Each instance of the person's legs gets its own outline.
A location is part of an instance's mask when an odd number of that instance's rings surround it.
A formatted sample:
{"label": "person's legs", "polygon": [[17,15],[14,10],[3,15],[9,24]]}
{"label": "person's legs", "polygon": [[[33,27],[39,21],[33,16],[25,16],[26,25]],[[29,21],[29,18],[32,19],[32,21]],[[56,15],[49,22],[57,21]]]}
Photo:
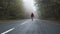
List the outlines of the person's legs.
{"label": "person's legs", "polygon": [[32,19],[33,22],[33,17],[31,17]]}

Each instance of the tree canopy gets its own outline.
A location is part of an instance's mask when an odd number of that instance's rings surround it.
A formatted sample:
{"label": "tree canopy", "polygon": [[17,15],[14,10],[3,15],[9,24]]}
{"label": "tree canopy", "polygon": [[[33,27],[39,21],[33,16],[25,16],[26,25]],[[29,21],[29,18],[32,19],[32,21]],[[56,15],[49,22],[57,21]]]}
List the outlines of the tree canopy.
{"label": "tree canopy", "polygon": [[[60,18],[60,0],[35,0],[36,3],[35,4],[37,8],[37,11],[39,11],[41,13],[39,14],[41,18],[56,18],[56,19],[59,19]],[[40,14],[41,14],[41,15]]]}
{"label": "tree canopy", "polygon": [[23,5],[22,0],[0,0],[0,18],[3,19],[12,19],[21,18],[19,19],[24,18],[23,12],[23,8],[22,3]]}

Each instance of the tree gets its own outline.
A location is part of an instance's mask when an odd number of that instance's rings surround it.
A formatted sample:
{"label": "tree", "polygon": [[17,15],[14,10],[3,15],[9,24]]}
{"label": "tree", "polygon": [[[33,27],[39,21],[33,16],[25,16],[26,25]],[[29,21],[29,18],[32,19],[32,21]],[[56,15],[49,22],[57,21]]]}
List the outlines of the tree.
{"label": "tree", "polygon": [[[38,6],[37,11],[39,11],[41,13],[39,14],[40,16],[42,18],[48,19],[46,18],[50,19],[48,18],[54,18],[59,19],[60,15],[59,13],[60,13],[59,11],[60,7],[60,0],[35,0],[36,4],[35,4],[37,8]],[[40,15],[40,14],[41,14],[42,15]]]}
{"label": "tree", "polygon": [[20,18],[24,18],[23,12],[22,8],[23,10],[22,1],[23,0],[0,0],[1,2],[0,3],[0,7],[4,8],[2,9],[3,11],[0,10],[0,14],[1,12],[0,17],[2,18],[9,19],[14,18],[14,19],[18,18],[22,19]]}

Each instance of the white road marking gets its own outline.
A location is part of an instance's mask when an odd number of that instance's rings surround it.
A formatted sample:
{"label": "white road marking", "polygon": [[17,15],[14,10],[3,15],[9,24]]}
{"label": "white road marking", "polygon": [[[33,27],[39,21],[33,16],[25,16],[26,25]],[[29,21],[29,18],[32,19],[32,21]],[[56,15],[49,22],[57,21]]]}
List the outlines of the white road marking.
{"label": "white road marking", "polygon": [[19,25],[23,25],[29,22],[29,20],[28,20],[23,23]]}
{"label": "white road marking", "polygon": [[[0,34],[6,34],[11,31],[15,29],[16,28],[12,28],[8,30]],[[28,20],[23,23],[19,25],[23,25],[29,22],[29,20]]]}
{"label": "white road marking", "polygon": [[6,34],[11,31],[15,29],[16,28],[11,28],[13,29],[10,29],[0,34]]}

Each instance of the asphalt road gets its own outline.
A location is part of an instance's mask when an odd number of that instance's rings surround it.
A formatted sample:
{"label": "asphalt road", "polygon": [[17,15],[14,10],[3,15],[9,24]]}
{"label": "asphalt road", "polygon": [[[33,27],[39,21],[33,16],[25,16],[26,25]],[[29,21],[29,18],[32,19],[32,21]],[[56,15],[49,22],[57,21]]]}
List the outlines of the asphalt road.
{"label": "asphalt road", "polygon": [[0,33],[3,34],[60,34],[60,24],[57,24],[57,22],[49,21],[45,20],[41,20],[35,19],[33,21],[30,19],[26,20],[22,20],[12,21],[11,22],[9,21],[10,22],[0,24]]}

